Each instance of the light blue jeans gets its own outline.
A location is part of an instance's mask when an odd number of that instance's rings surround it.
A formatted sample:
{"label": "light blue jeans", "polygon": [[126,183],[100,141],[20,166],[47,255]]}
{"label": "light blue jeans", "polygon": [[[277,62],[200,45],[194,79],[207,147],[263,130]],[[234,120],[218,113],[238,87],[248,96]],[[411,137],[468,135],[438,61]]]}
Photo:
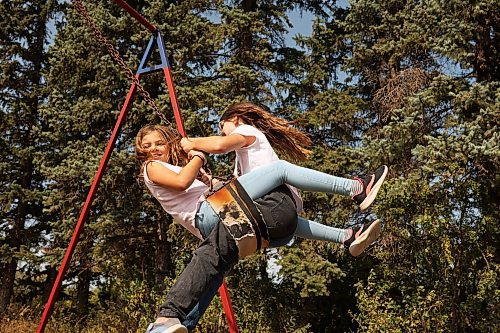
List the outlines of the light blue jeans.
{"label": "light blue jeans", "polygon": [[[354,180],[330,175],[314,170],[298,166],[282,160],[280,160],[259,168],[238,178],[239,181],[252,199],[256,199],[280,185],[285,184],[293,186],[301,190],[315,192],[331,193],[349,196]],[[326,226],[322,224],[299,217],[298,224],[295,235],[302,238],[329,241],[340,243],[344,234],[342,229]]]}
{"label": "light blue jeans", "polygon": [[[330,175],[314,170],[298,166],[282,160],[280,160],[259,168],[247,174],[238,177],[238,180],[250,197],[254,200],[259,198],[280,185],[285,184],[293,186],[301,190],[316,192],[332,193],[349,196],[355,180]],[[335,242],[341,243],[343,235],[343,230],[325,225],[299,217],[298,224],[295,235],[302,238]],[[204,229],[206,235],[208,235],[214,224],[218,222],[218,218],[209,205],[202,205],[198,212],[197,220],[200,228]]]}
{"label": "light blue jeans", "polygon": [[[349,195],[353,184],[353,180],[330,175],[314,170],[298,166],[285,161],[280,160],[238,177],[238,180],[253,201],[261,197],[280,185],[287,184],[295,187],[301,190],[317,192],[331,193],[343,195]],[[299,217],[295,235],[303,238],[336,242],[340,244],[344,235],[344,230],[328,226]],[[194,328],[215,295],[222,282],[223,276],[219,277],[201,298],[198,304],[188,315],[183,324],[190,329]],[[196,215],[196,225],[204,236],[208,235],[215,224],[219,222],[219,218],[208,203],[203,202]],[[286,244],[290,239],[284,240],[271,240],[271,246],[275,247]]]}
{"label": "light blue jeans", "polygon": [[283,184],[287,184],[305,191],[331,193],[345,195],[349,195],[353,184],[355,180],[333,176],[314,170],[298,166],[283,160],[279,160],[248,173],[239,177],[238,180],[252,199],[257,199],[273,189]]}
{"label": "light blue jeans", "polygon": [[[349,196],[354,180],[330,175],[314,170],[298,166],[282,160],[280,160],[259,168],[247,174],[238,177],[238,180],[253,201],[259,198],[280,185],[287,184],[302,190],[316,192],[332,193]],[[294,235],[302,238],[335,242],[340,243],[344,235],[343,230],[325,225],[300,217],[298,217],[298,225]],[[219,221],[218,217],[208,204],[203,203],[200,207],[196,219],[197,225],[201,230],[203,234],[208,235],[215,224]]]}

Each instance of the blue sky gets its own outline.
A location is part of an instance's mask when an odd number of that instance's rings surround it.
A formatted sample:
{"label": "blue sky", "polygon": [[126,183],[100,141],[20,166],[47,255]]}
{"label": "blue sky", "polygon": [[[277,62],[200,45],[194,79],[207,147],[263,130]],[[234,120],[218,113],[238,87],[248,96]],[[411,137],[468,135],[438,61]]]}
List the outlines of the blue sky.
{"label": "blue sky", "polygon": [[[293,25],[286,37],[285,42],[289,45],[294,46],[296,45],[293,40],[293,36],[300,34],[304,36],[310,36],[312,32],[312,25],[315,18],[311,12],[304,11],[294,10],[289,12],[289,16],[290,20]],[[348,8],[349,4],[348,0],[340,0],[336,2],[336,6],[343,8]]]}
{"label": "blue sky", "polygon": [[293,10],[295,11],[290,12],[289,17],[293,25],[286,37],[285,42],[289,45],[296,45],[292,38],[296,35],[299,34],[306,36],[310,36],[312,32],[312,24],[315,17],[309,12],[301,12],[297,10]]}

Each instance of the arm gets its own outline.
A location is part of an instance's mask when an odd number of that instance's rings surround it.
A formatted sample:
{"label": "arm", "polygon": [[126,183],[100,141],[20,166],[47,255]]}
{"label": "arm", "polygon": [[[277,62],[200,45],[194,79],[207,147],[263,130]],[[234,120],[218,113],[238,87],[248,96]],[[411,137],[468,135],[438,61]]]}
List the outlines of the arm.
{"label": "arm", "polygon": [[186,152],[193,150],[197,150],[215,154],[222,154],[233,151],[240,148],[247,146],[255,142],[256,138],[253,136],[244,136],[240,134],[233,134],[226,136],[216,136],[193,138],[185,138],[181,140],[181,144],[183,148]]}
{"label": "arm", "polygon": [[[186,190],[193,183],[197,176],[200,169],[203,165],[205,158],[203,154],[199,152],[190,155],[194,158],[192,158],[185,167],[183,167],[179,174],[178,174],[167,168],[159,163],[148,163],[146,167],[147,174],[150,180],[159,185],[168,188],[180,191]],[[200,156],[201,158],[195,157],[194,155]]]}

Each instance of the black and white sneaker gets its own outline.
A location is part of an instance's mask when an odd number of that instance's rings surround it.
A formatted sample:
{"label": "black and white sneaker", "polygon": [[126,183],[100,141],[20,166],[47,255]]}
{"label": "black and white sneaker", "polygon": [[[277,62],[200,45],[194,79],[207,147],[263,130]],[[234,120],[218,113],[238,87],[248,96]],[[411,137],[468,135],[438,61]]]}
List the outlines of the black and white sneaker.
{"label": "black and white sneaker", "polygon": [[381,230],[381,224],[379,218],[377,220],[364,224],[354,226],[351,228],[351,233],[350,237],[343,242],[344,246],[349,250],[350,254],[354,256],[358,256],[371,244],[379,237]]}
{"label": "black and white sneaker", "polygon": [[361,211],[365,211],[373,202],[381,186],[385,179],[388,172],[388,167],[384,165],[376,170],[374,174],[368,176],[362,179],[356,177],[353,179],[361,183],[362,187],[361,191],[353,195],[352,198],[360,208]]}

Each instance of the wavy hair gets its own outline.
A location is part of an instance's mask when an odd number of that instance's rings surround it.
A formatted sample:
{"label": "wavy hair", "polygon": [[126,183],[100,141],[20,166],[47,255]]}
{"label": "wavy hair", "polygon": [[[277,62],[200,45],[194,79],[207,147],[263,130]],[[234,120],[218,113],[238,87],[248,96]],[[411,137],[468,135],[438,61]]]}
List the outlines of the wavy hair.
{"label": "wavy hair", "polygon": [[179,133],[170,127],[159,125],[146,125],[140,129],[135,138],[135,156],[138,161],[141,162],[141,171],[140,175],[142,175],[142,171],[145,163],[153,158],[149,150],[142,148],[142,141],[145,136],[153,132],[158,132],[165,141],[168,148],[167,155],[167,163],[174,165],[185,166],[189,160],[187,155],[182,148],[180,144],[181,137]]}
{"label": "wavy hair", "polygon": [[276,117],[262,107],[252,103],[246,102],[230,105],[221,117],[221,121],[230,119],[234,117],[238,117],[242,119],[244,123],[255,127],[264,133],[272,146],[279,154],[291,160],[300,161],[306,160],[310,156],[311,152],[308,148],[312,145],[312,141],[308,135],[294,127],[287,121],[281,118]]}

